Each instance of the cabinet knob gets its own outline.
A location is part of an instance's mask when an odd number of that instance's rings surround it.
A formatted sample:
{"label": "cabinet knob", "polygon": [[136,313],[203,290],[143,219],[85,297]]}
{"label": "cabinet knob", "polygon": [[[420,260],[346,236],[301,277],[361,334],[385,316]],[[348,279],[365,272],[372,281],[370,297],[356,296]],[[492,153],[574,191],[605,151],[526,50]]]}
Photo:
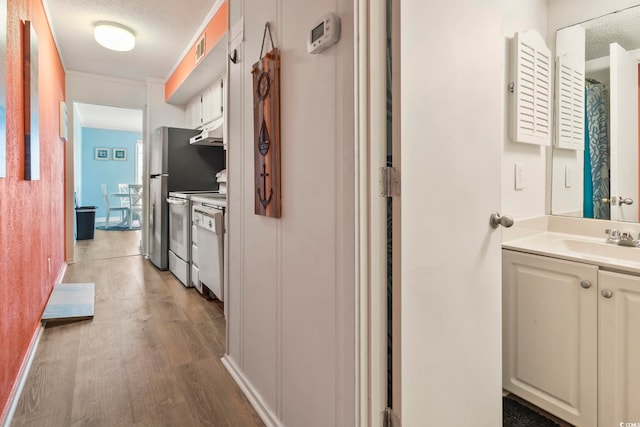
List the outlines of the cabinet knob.
{"label": "cabinet knob", "polygon": [[592,285],[592,283],[591,282],[587,280],[584,280],[580,282],[580,286],[585,289],[589,289]]}
{"label": "cabinet knob", "polygon": [[606,298],[612,298],[613,294],[613,292],[612,291],[608,289],[605,289],[601,291],[602,296]]}

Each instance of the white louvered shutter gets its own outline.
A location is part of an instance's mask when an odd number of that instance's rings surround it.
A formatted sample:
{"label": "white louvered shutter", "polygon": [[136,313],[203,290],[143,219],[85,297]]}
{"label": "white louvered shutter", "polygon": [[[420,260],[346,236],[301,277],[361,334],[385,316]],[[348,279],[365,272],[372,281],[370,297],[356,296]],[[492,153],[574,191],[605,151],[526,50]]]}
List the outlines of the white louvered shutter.
{"label": "white louvered shutter", "polygon": [[556,97],[557,101],[556,116],[556,132],[555,145],[559,148],[577,150],[584,150],[584,128],[585,106],[584,90],[585,85],[584,64],[575,63],[567,56],[557,57],[556,68]]}
{"label": "white louvered shutter", "polygon": [[541,145],[550,145],[552,129],[551,112],[551,89],[552,83],[551,74],[552,70],[551,53],[540,34],[534,30],[529,30],[515,35],[515,78],[514,85],[515,107],[515,119],[513,137],[515,142],[527,143]]}

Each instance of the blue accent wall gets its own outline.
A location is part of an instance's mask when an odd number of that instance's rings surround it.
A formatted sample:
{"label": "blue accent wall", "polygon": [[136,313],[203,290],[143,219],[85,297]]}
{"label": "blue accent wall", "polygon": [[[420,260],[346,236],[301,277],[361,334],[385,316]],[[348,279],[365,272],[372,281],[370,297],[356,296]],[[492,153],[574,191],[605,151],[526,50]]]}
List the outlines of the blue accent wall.
{"label": "blue accent wall", "polygon": [[[106,217],[106,205],[101,192],[101,184],[106,184],[108,193],[117,192],[119,183],[135,184],[135,165],[136,141],[142,139],[142,134],[138,132],[111,130],[91,128],[82,128],[82,165],[81,194],[78,201],[82,206],[97,206],[96,218]],[[95,147],[109,148],[109,160],[95,160]],[[113,148],[124,148],[127,152],[127,159],[123,161],[114,160]],[[109,200],[112,206],[120,206],[120,201],[113,197]]]}

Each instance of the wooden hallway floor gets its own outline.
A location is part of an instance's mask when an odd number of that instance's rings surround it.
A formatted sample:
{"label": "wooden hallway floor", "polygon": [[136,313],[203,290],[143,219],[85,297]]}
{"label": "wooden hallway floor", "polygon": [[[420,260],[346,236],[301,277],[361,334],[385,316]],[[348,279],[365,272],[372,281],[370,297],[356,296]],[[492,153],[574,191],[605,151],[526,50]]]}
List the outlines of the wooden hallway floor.
{"label": "wooden hallway floor", "polygon": [[171,273],[159,271],[140,255],[93,259],[85,249],[82,260],[68,266],[64,282],[95,282],[96,301],[94,319],[47,326],[44,331],[14,416],[12,426],[64,427],[71,426],[238,426],[247,427],[264,425],[220,361],[225,351],[225,322],[221,307],[203,298],[192,288],[184,288]]}

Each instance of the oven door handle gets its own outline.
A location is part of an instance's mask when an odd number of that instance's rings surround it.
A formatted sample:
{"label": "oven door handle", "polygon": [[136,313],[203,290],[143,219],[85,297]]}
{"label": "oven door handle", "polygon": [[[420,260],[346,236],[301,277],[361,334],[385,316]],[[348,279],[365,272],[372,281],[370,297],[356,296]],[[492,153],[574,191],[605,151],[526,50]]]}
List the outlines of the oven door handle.
{"label": "oven door handle", "polygon": [[195,212],[207,217],[211,217],[211,218],[217,214],[222,214],[223,212],[221,209],[211,208],[207,211],[202,210],[197,208],[194,208],[194,212]]}
{"label": "oven door handle", "polygon": [[184,199],[166,198],[166,202],[170,204],[176,205],[185,206],[187,205],[188,201]]}

